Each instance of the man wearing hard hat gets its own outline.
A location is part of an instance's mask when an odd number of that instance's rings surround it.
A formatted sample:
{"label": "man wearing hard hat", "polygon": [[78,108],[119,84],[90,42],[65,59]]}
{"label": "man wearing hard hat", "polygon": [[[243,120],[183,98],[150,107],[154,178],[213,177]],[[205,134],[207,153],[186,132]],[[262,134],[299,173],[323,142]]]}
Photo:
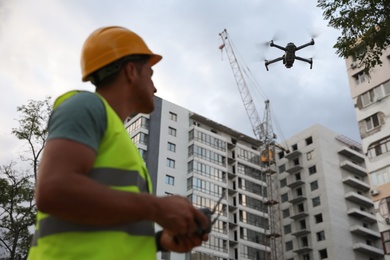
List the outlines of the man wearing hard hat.
{"label": "man wearing hard hat", "polygon": [[[29,259],[154,259],[158,250],[185,253],[208,239],[207,234],[196,232],[210,224],[206,216],[194,207],[187,198],[179,196],[156,197],[152,193],[152,184],[144,162],[124,127],[123,123],[128,116],[137,113],[151,113],[154,108],[154,93],[157,91],[151,78],[153,73],[152,67],[163,58],[151,52],[141,37],[126,28],[118,27],[104,27],[93,32],[84,43],[81,56],[82,81],[91,81],[96,87],[96,92],[72,91],[60,96],[55,102],[48,126],[48,138],[39,168],[36,193],[36,202],[38,210],[36,230],[29,254]],[[154,233],[154,223],[160,225],[164,230]]]}

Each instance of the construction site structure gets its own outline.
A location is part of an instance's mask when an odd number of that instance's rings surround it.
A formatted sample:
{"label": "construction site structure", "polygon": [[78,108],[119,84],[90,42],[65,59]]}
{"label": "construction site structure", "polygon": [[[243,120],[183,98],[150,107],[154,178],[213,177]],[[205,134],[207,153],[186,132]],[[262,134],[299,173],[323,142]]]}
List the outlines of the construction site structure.
{"label": "construction site structure", "polygon": [[248,117],[250,121],[255,137],[261,142],[261,151],[260,160],[263,165],[264,170],[261,179],[264,179],[266,183],[266,192],[262,192],[263,202],[268,208],[268,219],[269,228],[266,232],[267,244],[269,247],[269,252],[265,253],[265,259],[270,260],[277,260],[284,259],[283,240],[281,222],[281,213],[279,200],[280,196],[278,187],[279,183],[277,175],[275,160],[275,148],[284,149],[275,142],[276,136],[273,130],[270,108],[270,104],[269,100],[265,100],[265,107],[263,120],[261,120],[250,92],[244,76],[243,70],[238,61],[228,34],[226,29],[219,34],[222,40],[222,45],[219,47],[221,51],[225,50],[226,55],[229,61],[238,89]]}

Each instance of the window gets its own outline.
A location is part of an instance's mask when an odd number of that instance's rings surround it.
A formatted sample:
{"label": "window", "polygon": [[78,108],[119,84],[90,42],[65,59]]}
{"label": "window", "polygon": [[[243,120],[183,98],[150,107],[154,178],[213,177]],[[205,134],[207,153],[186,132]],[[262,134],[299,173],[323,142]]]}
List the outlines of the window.
{"label": "window", "polygon": [[138,148],[138,150],[140,154],[144,161],[146,161],[147,153],[147,151],[141,148]]}
{"label": "window", "polygon": [[311,191],[317,190],[318,188],[318,181],[314,181],[310,183]]}
{"label": "window", "polygon": [[312,137],[309,137],[305,139],[306,145],[309,145],[313,143],[313,141]]}
{"label": "window", "polygon": [[319,250],[319,253],[320,259],[327,259],[328,257],[327,250],[325,249],[321,250]]}
{"label": "window", "polygon": [[176,136],[176,132],[177,132],[175,128],[169,127],[168,130],[168,134],[174,136]]}
{"label": "window", "polygon": [[282,151],[278,153],[279,159],[285,158],[284,157],[284,151]]}
{"label": "window", "polygon": [[301,246],[304,247],[308,247],[309,246],[308,239],[307,237],[302,237],[301,240]]}
{"label": "window", "polygon": [[295,144],[293,145],[292,146],[292,150],[294,151],[298,150],[298,146],[299,145]]}
{"label": "window", "polygon": [[356,73],[358,74],[353,75],[353,77],[355,80],[356,84],[360,84],[365,82],[367,77],[367,75],[362,71],[360,72]]}
{"label": "window", "polygon": [[390,166],[388,166],[388,167],[380,169],[376,171],[370,173],[370,178],[372,187],[373,186],[377,186],[390,182]]}
{"label": "window", "polygon": [[283,164],[279,166],[279,173],[282,173],[286,170],[286,166],[287,165]]}
{"label": "window", "polygon": [[390,197],[386,197],[386,198],[381,199],[379,205],[379,212],[381,216],[385,219],[389,218],[390,214],[389,215],[390,209]]}
{"label": "window", "polygon": [[294,167],[295,166],[296,166],[300,165],[299,160],[299,158],[297,158],[293,160]]}
{"label": "window", "polygon": [[288,234],[291,233],[291,225],[289,224],[290,225],[285,225],[284,228],[284,234]]}
{"label": "window", "polygon": [[305,212],[304,211],[304,204],[302,203],[300,204],[298,204],[297,207],[299,213]]}
{"label": "window", "polygon": [[300,226],[300,230],[305,230],[307,228],[306,223],[307,222],[303,219],[304,220],[299,221]]}
{"label": "window", "polygon": [[287,178],[283,178],[285,179],[280,180],[280,186],[281,188],[287,186]]}
{"label": "window", "polygon": [[174,184],[174,177],[169,175],[166,175],[165,179],[165,183],[173,186]]}
{"label": "window", "polygon": [[316,197],[312,199],[313,207],[315,207],[321,205],[320,197],[318,197],[320,196]]}
{"label": "window", "polygon": [[171,168],[175,168],[175,160],[168,158],[167,159],[167,166]]}
{"label": "window", "polygon": [[169,112],[169,119],[173,121],[177,121],[177,114],[173,113],[174,112]]}
{"label": "window", "polygon": [[288,195],[289,194],[285,193],[281,195],[281,199],[282,203],[285,202],[289,201],[288,200]]}
{"label": "window", "polygon": [[380,125],[379,120],[378,114],[375,114],[369,117],[364,120],[366,128],[366,131],[369,131],[379,126]]}
{"label": "window", "polygon": [[381,235],[383,243],[383,247],[385,252],[385,254],[389,254],[390,252],[390,231],[388,230],[389,231],[382,232]]}
{"label": "window", "polygon": [[325,232],[323,231],[318,232],[316,233],[317,239],[317,241],[321,241],[325,240]]}
{"label": "window", "polygon": [[297,197],[299,197],[303,196],[303,192],[302,188],[298,188],[297,187],[296,192]]}
{"label": "window", "polygon": [[173,143],[168,142],[167,147],[168,150],[174,152],[176,151],[176,145]]}
{"label": "window", "polygon": [[142,132],[141,132],[137,134],[132,138],[132,140],[134,143],[135,144],[143,144],[147,145],[148,143],[148,135]]}
{"label": "window", "polygon": [[312,166],[308,168],[309,172],[310,176],[311,175],[317,172],[316,167],[314,164],[313,166]]}
{"label": "window", "polygon": [[312,150],[306,153],[306,157],[308,161],[312,159],[313,159],[315,154],[314,155],[314,150]]}
{"label": "window", "polygon": [[323,219],[322,214],[318,214],[314,216],[315,220],[315,222],[316,224],[324,222],[323,221]]}
{"label": "window", "polygon": [[293,249],[293,245],[292,241],[288,241],[288,243],[287,241],[285,245],[286,247],[286,251],[291,251]]}
{"label": "window", "polygon": [[364,93],[360,95],[360,99],[363,107],[366,107],[371,104],[375,102],[380,100],[386,96],[390,94],[390,80],[386,82],[375,87]]}
{"label": "window", "polygon": [[385,153],[390,152],[390,138],[389,136],[385,138],[371,144],[369,146],[367,154],[368,158],[370,159]]}
{"label": "window", "polygon": [[285,209],[282,211],[283,218],[286,218],[290,216],[289,208]]}

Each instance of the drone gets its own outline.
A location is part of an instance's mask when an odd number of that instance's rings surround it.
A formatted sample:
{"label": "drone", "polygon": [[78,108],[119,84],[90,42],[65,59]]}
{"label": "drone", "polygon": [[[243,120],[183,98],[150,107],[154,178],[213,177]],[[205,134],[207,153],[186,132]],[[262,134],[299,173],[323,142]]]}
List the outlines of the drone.
{"label": "drone", "polygon": [[307,43],[297,47],[294,43],[291,42],[286,45],[286,47],[283,47],[278,45],[273,42],[273,40],[270,41],[270,46],[273,47],[277,48],[284,51],[285,53],[283,56],[272,60],[265,60],[265,66],[268,72],[268,65],[282,60],[286,68],[290,68],[293,66],[295,59],[298,60],[306,62],[310,64],[310,69],[312,69],[313,62],[312,58],[307,59],[295,55],[295,52],[299,50],[308,46],[313,45],[315,44],[314,39],[311,39],[311,41]]}

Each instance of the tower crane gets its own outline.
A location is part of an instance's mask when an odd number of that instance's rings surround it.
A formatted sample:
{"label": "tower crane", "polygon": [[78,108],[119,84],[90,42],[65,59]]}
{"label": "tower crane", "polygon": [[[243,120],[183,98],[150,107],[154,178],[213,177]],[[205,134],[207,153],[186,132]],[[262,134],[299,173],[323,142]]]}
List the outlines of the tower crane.
{"label": "tower crane", "polygon": [[218,48],[222,51],[225,50],[243,103],[251,124],[255,137],[260,140],[261,146],[260,161],[262,162],[265,169],[267,189],[267,196],[264,200],[264,204],[268,207],[269,230],[266,232],[267,246],[269,243],[269,253],[265,253],[265,259],[276,260],[284,259],[283,243],[283,239],[281,227],[281,217],[279,199],[278,179],[277,179],[275,167],[275,148],[278,147],[285,150],[277,144],[274,140],[276,136],[273,131],[270,109],[270,104],[269,100],[265,100],[265,108],[263,121],[261,121],[248,87],[241,67],[234,52],[232,43],[229,37],[227,30],[226,29],[219,34],[222,40],[222,45]]}

